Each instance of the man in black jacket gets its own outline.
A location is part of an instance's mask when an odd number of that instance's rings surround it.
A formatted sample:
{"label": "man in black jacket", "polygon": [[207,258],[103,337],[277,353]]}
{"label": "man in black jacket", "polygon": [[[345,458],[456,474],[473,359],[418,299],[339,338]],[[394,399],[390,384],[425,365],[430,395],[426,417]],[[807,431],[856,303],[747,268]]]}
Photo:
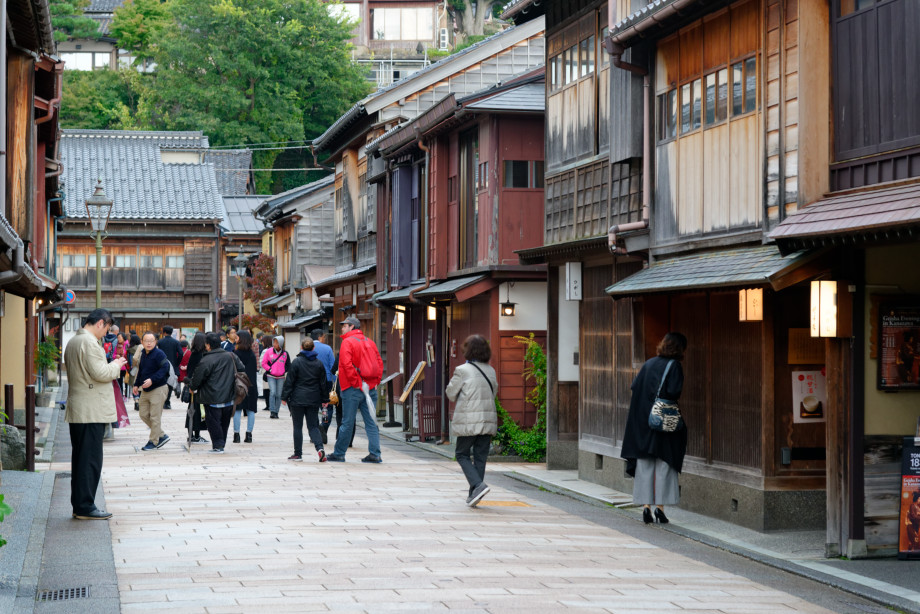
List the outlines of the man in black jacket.
{"label": "man in black jacket", "polygon": [[302,461],[303,426],[304,418],[306,419],[310,440],[314,445],[320,462],[326,461],[321,432],[319,426],[318,411],[322,403],[328,402],[328,391],[325,366],[319,361],[312,338],[305,338],[302,343],[302,350],[293,361],[286,375],[280,398],[289,404],[294,426],[294,454],[287,460]]}
{"label": "man in black jacket", "polygon": [[244,366],[236,354],[222,350],[220,337],[217,333],[208,332],[205,339],[206,351],[191,378],[189,387],[201,404],[205,406],[207,427],[212,439],[212,453],[223,453],[230,424],[234,411],[234,385],[236,372],[245,372]]}
{"label": "man in black jacket", "polygon": [[[162,329],[162,333],[161,337],[157,343],[157,347],[165,354],[167,359],[172,365],[174,373],[178,375],[179,371],[179,367],[183,353],[179,342],[172,336],[174,328],[168,325],[164,325]],[[170,386],[168,389],[168,393],[164,404],[163,409],[171,409],[171,404],[170,400],[174,389]]]}

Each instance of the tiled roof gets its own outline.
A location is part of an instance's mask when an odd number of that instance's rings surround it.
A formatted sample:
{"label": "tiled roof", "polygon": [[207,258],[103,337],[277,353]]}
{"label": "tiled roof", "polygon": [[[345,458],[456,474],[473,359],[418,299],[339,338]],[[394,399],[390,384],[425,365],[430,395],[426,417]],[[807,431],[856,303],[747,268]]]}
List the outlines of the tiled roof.
{"label": "tiled roof", "polygon": [[252,160],[252,151],[248,149],[229,149],[225,150],[207,149],[204,158],[205,163],[213,163],[220,193],[225,196],[234,195],[246,195],[250,184]]}
{"label": "tiled roof", "polygon": [[792,240],[818,239],[844,235],[872,234],[920,226],[920,182],[833,196],[816,201],[790,215],[770,233],[770,237],[780,242]]}
{"label": "tiled roof", "polygon": [[223,218],[224,210],[212,164],[162,163],[161,149],[207,148],[207,138],[199,132],[166,132],[79,130],[63,130],[60,144],[64,172],[62,178],[65,188],[64,210],[67,217],[81,219],[86,217],[85,200],[92,194],[97,181],[101,179],[107,196],[114,201],[110,219],[210,220]]}
{"label": "tiled roof", "polygon": [[318,180],[301,186],[299,186],[275,195],[266,197],[263,203],[258,209],[260,214],[264,217],[270,217],[272,212],[280,208],[298,198],[309,194],[333,183],[335,178],[334,174],[330,174]]}
{"label": "tiled roof", "polygon": [[112,13],[124,4],[124,0],[91,0],[90,4],[84,10],[84,12],[101,12]]}
{"label": "tiled roof", "polygon": [[253,211],[268,197],[264,195],[243,195],[241,196],[224,196],[223,201],[225,212],[224,220],[221,224],[228,234],[260,234],[265,226],[253,216]]}
{"label": "tiled roof", "polygon": [[491,95],[468,105],[467,108],[483,111],[528,112],[545,112],[545,83],[529,83]]}
{"label": "tiled roof", "polygon": [[705,288],[759,286],[770,284],[775,279],[811,259],[812,254],[805,252],[797,252],[784,257],[775,245],[746,247],[695,254],[658,261],[644,269],[607,288],[606,293],[616,298],[660,292],[686,291]]}

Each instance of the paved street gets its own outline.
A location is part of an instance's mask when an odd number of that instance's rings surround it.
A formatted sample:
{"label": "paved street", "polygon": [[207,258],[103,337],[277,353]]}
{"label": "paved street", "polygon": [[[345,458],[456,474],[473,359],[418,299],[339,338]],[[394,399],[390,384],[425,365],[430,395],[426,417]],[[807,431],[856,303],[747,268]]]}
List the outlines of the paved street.
{"label": "paved street", "polygon": [[[382,465],[361,464],[367,446],[360,430],[346,463],[318,463],[306,444],[303,464],[285,461],[292,450],[290,420],[267,420],[267,413],[259,412],[252,444],[229,444],[225,455],[211,455],[208,445],[194,445],[190,454],[182,445],[184,410],[164,411],[164,424],[173,441],[152,454],[136,451],[145,443],[146,429],[133,411],[131,428],[116,431],[116,440],[105,444],[104,490],[107,508],[116,514],[110,524],[121,612],[159,611],[205,613],[342,611],[349,612],[545,612],[563,609],[581,612],[650,612],[686,610],[702,613],[877,611],[855,607],[858,598],[641,524],[608,510],[545,492],[500,475],[501,465],[490,465],[491,493],[478,510],[465,507],[466,484],[456,463],[385,438]],[[50,468],[68,472],[70,463],[57,461]]]}

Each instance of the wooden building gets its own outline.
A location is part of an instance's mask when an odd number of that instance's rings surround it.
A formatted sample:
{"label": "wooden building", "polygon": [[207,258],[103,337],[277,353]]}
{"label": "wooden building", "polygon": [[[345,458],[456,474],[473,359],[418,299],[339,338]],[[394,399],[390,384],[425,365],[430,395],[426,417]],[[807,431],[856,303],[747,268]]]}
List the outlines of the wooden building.
{"label": "wooden building", "polygon": [[449,95],[415,119],[368,145],[372,169],[387,169],[369,179],[384,190],[377,203],[379,215],[389,221],[382,238],[390,290],[375,299],[385,305],[386,347],[400,350],[387,352],[386,372],[410,374],[422,363],[424,378],[412,391],[424,400],[412,404],[433,404],[441,409],[440,437],[448,436],[448,404],[442,393],[454,368],[465,361],[460,348],[469,334],[482,334],[492,341],[493,363],[500,379],[498,395],[504,408],[520,424],[530,428],[537,419],[536,408],[525,401],[530,388],[522,377],[524,347],[515,337],[533,334],[540,343],[546,342],[545,269],[542,265],[521,265],[515,251],[542,244],[544,71],[542,67],[507,82],[466,96]]}
{"label": "wooden building", "polygon": [[54,218],[61,214],[61,203],[58,197],[60,168],[58,114],[61,97],[61,65],[57,60],[47,0],[11,0],[0,5],[0,23],[5,24],[4,42],[0,47],[0,73],[4,82],[0,92],[0,142],[4,143],[0,173],[5,192],[4,206],[0,211],[0,382],[14,385],[14,408],[3,408],[12,417],[11,409],[24,407],[25,386],[38,383],[33,360],[37,343],[49,334],[56,334],[60,325],[59,312],[62,290],[56,278],[53,255],[55,250]]}
{"label": "wooden building", "polygon": [[371,300],[375,294],[390,291],[394,286],[387,269],[376,265],[383,260],[385,244],[376,239],[384,235],[388,221],[377,214],[377,201],[385,195],[384,185],[368,183],[368,175],[380,173],[370,168],[365,149],[368,143],[401,124],[413,119],[451,93],[462,95],[472,93],[539,65],[543,62],[543,21],[538,20],[509,29],[459,52],[359,101],[313,142],[317,152],[325,153],[335,168],[335,274],[314,284],[319,293],[329,292],[334,302],[336,320],[355,314],[362,322],[364,331],[386,351],[381,315]]}
{"label": "wooden building", "polygon": [[[245,299],[240,305],[240,284],[234,260],[241,254],[249,260],[262,252],[261,233],[264,225],[254,217],[254,212],[268,196],[262,195],[228,195],[224,194],[222,198],[223,206],[223,220],[220,225],[221,232],[219,269],[220,273],[220,288],[218,293],[220,304],[218,326],[223,327],[227,326],[241,313],[256,313],[253,305]],[[220,172],[216,175],[220,184]]]}
{"label": "wooden building", "polygon": [[62,137],[62,156],[66,189],[65,210],[57,255],[61,281],[76,292],[77,299],[71,313],[71,326],[64,329],[65,342],[78,329],[80,318],[95,307],[95,249],[84,204],[99,178],[113,205],[106,232],[102,260],[102,305],[111,311],[122,329],[158,330],[166,323],[185,333],[215,328],[221,288],[220,226],[225,214],[213,166],[203,162],[203,151],[209,144],[201,132],[171,132],[64,130]]}

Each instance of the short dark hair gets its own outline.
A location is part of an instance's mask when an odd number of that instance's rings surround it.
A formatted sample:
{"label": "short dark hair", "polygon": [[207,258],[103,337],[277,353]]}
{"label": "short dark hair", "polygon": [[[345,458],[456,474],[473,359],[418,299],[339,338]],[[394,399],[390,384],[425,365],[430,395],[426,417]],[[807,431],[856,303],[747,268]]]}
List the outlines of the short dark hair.
{"label": "short dark hair", "polygon": [[214,332],[208,332],[205,336],[205,342],[212,350],[220,348],[221,342],[220,337],[221,336]]}
{"label": "short dark hair", "polygon": [[231,326],[233,325],[229,326],[228,331],[236,331],[238,330],[236,326]]}
{"label": "short dark hair", "polygon": [[142,339],[149,335],[153,336],[156,341],[156,334],[152,331],[147,330],[142,336]]}
{"label": "short dark hair", "polygon": [[104,321],[107,326],[110,326],[113,322],[113,318],[111,314],[108,310],[101,308],[97,308],[90,312],[86,317],[85,324],[93,325],[100,321]]}
{"label": "short dark hair", "polygon": [[235,346],[235,350],[251,351],[253,342],[251,334],[247,330],[242,330],[237,333],[238,335],[238,340]]}
{"label": "short dark hair", "polygon": [[220,330],[216,333],[218,336],[219,337],[226,337],[227,335],[225,331],[224,330]]}
{"label": "short dark hair", "polygon": [[186,339],[182,339],[179,343],[180,343],[180,347],[181,347],[184,349],[188,348],[189,345],[187,340]]}
{"label": "short dark hair", "polygon": [[141,339],[139,335],[135,332],[133,332],[130,337],[130,346],[136,346],[141,344]]}
{"label": "short dark hair", "polygon": [[205,350],[206,337],[205,333],[199,331],[194,334],[191,344],[191,348],[192,352],[203,353]]}
{"label": "short dark hair", "polygon": [[325,332],[321,329],[313,329],[310,333],[310,335],[313,340],[320,341],[324,338]]}
{"label": "short dark hair", "polygon": [[174,330],[172,326],[168,325],[164,325],[162,328],[162,332],[164,335],[171,336]]}
{"label": "short dark hair", "polygon": [[302,350],[311,351],[315,348],[314,343],[312,337],[307,337],[301,342],[301,346]]}
{"label": "short dark hair", "polygon": [[465,359],[473,361],[487,363],[491,357],[491,348],[488,340],[482,335],[475,334],[467,337],[463,344],[463,352]]}
{"label": "short dark hair", "polygon": [[664,358],[670,358],[678,360],[682,360],[688,344],[687,338],[681,333],[672,331],[666,334],[659,343],[656,349],[657,355]]}

